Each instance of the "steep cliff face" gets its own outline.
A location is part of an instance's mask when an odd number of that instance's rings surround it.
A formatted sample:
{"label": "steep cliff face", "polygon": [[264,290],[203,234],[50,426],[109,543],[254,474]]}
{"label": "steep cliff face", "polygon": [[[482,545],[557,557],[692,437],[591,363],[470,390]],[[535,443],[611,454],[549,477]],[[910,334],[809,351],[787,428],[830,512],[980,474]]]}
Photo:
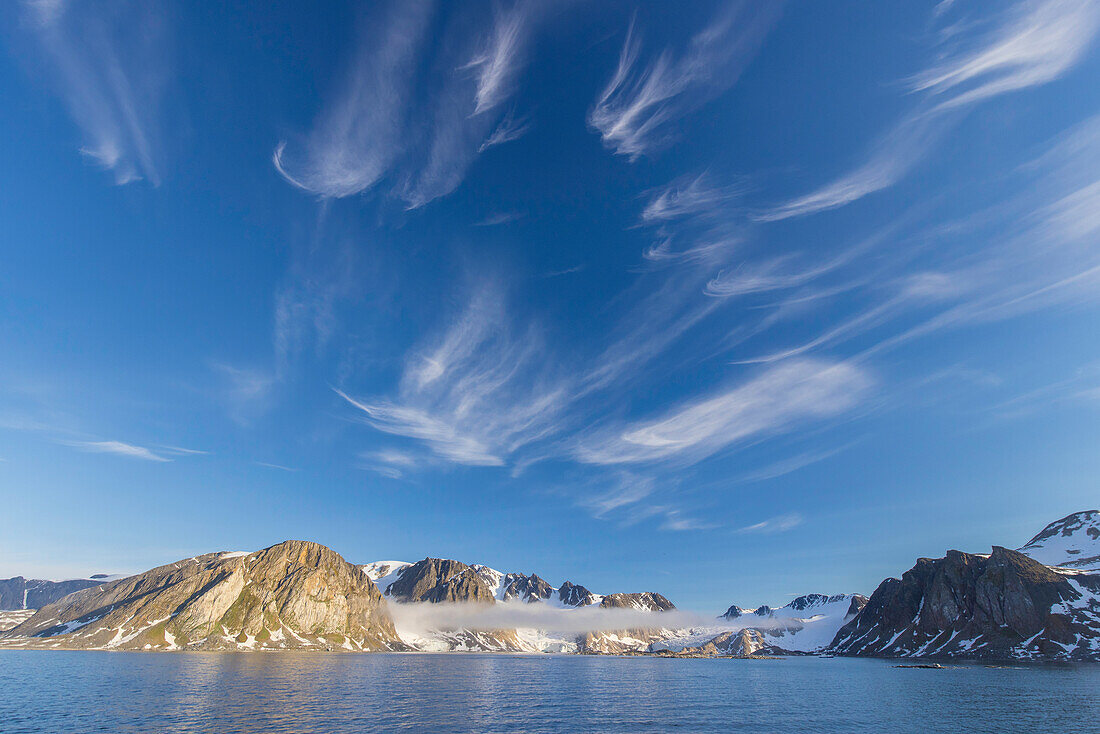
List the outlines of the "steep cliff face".
{"label": "steep cliff face", "polygon": [[516,599],[529,603],[550,599],[555,591],[549,583],[534,574],[527,576],[521,574],[509,573],[504,578],[502,583],[501,600],[508,601]]}
{"label": "steep cliff face", "polygon": [[403,649],[380,593],[367,576],[330,549],[312,542],[288,541],[254,553],[217,553],[202,555],[78,592],[38,610],[33,616],[4,635],[9,645],[127,649],[275,649],[292,648],[366,650]]}
{"label": "steep cliff face", "polygon": [[0,580],[0,610],[36,609],[59,600],[71,593],[103,584],[104,580],[100,578],[74,579],[59,581],[52,581],[37,579],[26,579],[21,576]]}
{"label": "steep cliff face", "polygon": [[576,607],[583,607],[595,603],[596,599],[594,595],[584,586],[575,585],[569,581],[565,581],[557,591],[557,599],[563,606]]}
{"label": "steep cliff face", "polygon": [[474,568],[458,561],[442,559],[427,558],[403,569],[386,590],[387,596],[399,602],[467,602],[494,603],[494,592]]}
{"label": "steep cliff face", "polygon": [[983,556],[951,551],[942,559],[921,559],[899,579],[887,579],[879,586],[860,613],[839,631],[830,648],[838,654],[895,657],[955,657],[997,659],[1100,659],[1100,575],[1059,573],[1021,553],[995,546],[991,555]]}

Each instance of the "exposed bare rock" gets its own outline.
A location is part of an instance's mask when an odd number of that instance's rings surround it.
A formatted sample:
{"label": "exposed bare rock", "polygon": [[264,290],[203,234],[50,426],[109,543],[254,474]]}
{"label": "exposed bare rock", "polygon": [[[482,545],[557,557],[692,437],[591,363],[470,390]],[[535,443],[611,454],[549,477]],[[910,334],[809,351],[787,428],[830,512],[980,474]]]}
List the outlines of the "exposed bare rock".
{"label": "exposed bare rock", "polygon": [[559,601],[564,605],[575,607],[582,607],[595,603],[595,596],[584,586],[575,585],[566,580],[559,588],[557,592]]}
{"label": "exposed bare rock", "polygon": [[1100,575],[1059,573],[1021,553],[996,546],[989,557],[951,551],[942,559],[921,559],[899,579],[885,579],[859,614],[839,631],[831,647],[837,654],[894,657],[1007,658],[1100,660]]}
{"label": "exposed bare rock", "polygon": [[548,599],[553,595],[554,590],[549,583],[534,574],[527,576],[521,574],[509,573],[504,577],[501,594],[501,601],[507,601],[518,599],[527,602],[536,602]]}
{"label": "exposed bare rock", "polygon": [[861,612],[868,602],[868,597],[856,594],[851,596],[851,601],[846,616],[853,617],[860,612]]}
{"label": "exposed bare rock", "polygon": [[674,605],[661,594],[654,592],[641,592],[639,593],[617,593],[604,596],[600,603],[600,607],[607,608],[620,608],[650,611],[667,611],[675,609]]}
{"label": "exposed bare rock", "polygon": [[407,602],[469,602],[494,603],[493,591],[472,567],[458,561],[442,559],[427,558],[404,569],[397,580],[390,584],[387,594],[396,601]]}
{"label": "exposed bare rock", "polygon": [[133,649],[269,649],[292,648],[367,650],[403,649],[381,595],[370,579],[332,550],[321,545],[302,541],[287,541],[253,554],[211,553],[74,593],[37,611],[30,619],[4,634],[5,646],[28,644],[34,646]]}

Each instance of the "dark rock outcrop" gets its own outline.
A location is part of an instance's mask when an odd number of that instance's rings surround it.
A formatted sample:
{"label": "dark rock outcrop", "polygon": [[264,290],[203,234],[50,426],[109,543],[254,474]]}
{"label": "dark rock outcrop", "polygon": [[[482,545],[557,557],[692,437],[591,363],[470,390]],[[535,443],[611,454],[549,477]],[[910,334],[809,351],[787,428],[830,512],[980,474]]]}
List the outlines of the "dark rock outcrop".
{"label": "dark rock outcrop", "polygon": [[584,586],[575,585],[566,580],[558,589],[558,599],[563,605],[575,607],[580,607],[587,606],[595,602],[595,596]]}
{"label": "dark rock outcrop", "polygon": [[554,590],[549,583],[534,574],[527,576],[521,574],[509,573],[503,579],[501,598],[504,601],[519,599],[526,602],[536,602],[551,598]]}
{"label": "dark rock outcrop", "polygon": [[846,613],[846,617],[853,617],[863,610],[868,601],[868,597],[858,594],[856,594],[851,596],[851,602]]}
{"label": "dark rock outcrop", "polygon": [[990,557],[951,551],[942,559],[921,559],[899,579],[885,579],[855,618],[839,630],[830,649],[840,655],[1006,659],[1100,659],[1100,575],[1063,575],[1021,553],[995,546]]}
{"label": "dark rock outcrop", "polygon": [[655,592],[642,592],[638,593],[617,593],[604,596],[599,606],[603,608],[620,608],[653,611],[667,611],[675,609],[675,605],[662,595]]}
{"label": "dark rock outcrop", "polygon": [[735,619],[741,617],[745,612],[743,609],[736,605],[731,605],[724,614],[720,616],[720,618],[729,619]]}
{"label": "dark rock outcrop", "polygon": [[406,568],[390,586],[387,593],[394,600],[402,602],[468,602],[491,603],[495,602],[492,590],[475,570],[467,564],[455,560],[427,558]]}

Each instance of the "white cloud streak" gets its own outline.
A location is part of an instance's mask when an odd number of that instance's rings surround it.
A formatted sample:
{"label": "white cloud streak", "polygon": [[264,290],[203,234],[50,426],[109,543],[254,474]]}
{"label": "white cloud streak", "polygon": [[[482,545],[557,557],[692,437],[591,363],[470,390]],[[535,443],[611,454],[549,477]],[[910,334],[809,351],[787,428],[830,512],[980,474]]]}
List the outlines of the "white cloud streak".
{"label": "white cloud streak", "polygon": [[155,453],[148,448],[113,440],[107,441],[65,441],[64,444],[91,453],[104,453],[156,462],[170,462],[170,459]]}
{"label": "white cloud streak", "polygon": [[581,441],[575,452],[576,458],[584,463],[605,465],[649,462],[672,459],[693,463],[712,455],[737,442],[790,429],[794,425],[839,415],[855,406],[872,385],[872,379],[864,370],[849,364],[816,360],[802,360],[778,365],[737,386],[676,407],[659,419],[633,423],[600,432]]}
{"label": "white cloud streak", "polygon": [[504,295],[492,285],[484,284],[475,289],[464,312],[438,336],[410,354],[401,381],[398,399],[358,400],[339,390],[339,394],[362,412],[368,423],[380,431],[423,441],[439,458],[465,465],[498,466],[520,448],[554,433],[558,428],[557,419],[565,405],[563,383],[546,372],[543,345],[535,329],[516,334],[506,316]]}
{"label": "white cloud streak", "polygon": [[723,187],[711,185],[704,174],[676,181],[653,192],[641,215],[642,223],[651,224],[675,220],[693,216],[716,214],[740,197],[745,192],[745,187],[741,185],[727,186]]}
{"label": "white cloud streak", "polygon": [[763,521],[739,528],[737,532],[741,534],[770,534],[788,531],[802,524],[804,520],[800,514],[796,513],[791,513],[770,518]]}
{"label": "white cloud streak", "polygon": [[[411,210],[457,189],[473,160],[484,150],[520,138],[530,127],[525,119],[499,109],[514,96],[536,18],[532,3],[520,2],[495,13],[484,38],[468,38],[467,23],[454,21],[466,13],[465,6],[445,6],[444,41],[428,42],[429,31],[435,24],[438,8],[428,1],[391,2],[380,19],[365,26],[347,78],[331,104],[320,114],[312,130],[302,142],[281,141],[273,153],[273,165],[289,183],[323,198],[339,198],[367,192],[386,179]],[[455,49],[467,49],[477,47],[471,56]]]}
{"label": "white cloud streak", "polygon": [[510,97],[514,90],[528,27],[528,14],[526,3],[518,2],[508,10],[496,9],[492,32],[485,49],[467,64],[465,68],[477,70],[477,85],[473,115],[479,115],[500,105]]}
{"label": "white cloud streak", "polygon": [[155,3],[133,2],[109,7],[99,4],[58,2],[25,3],[27,27],[44,51],[56,88],[85,139],[79,151],[92,163],[112,173],[118,186],[143,179],[157,186],[160,182],[155,147],[158,108],[166,75],[166,24]]}
{"label": "white cloud streak", "polygon": [[879,140],[858,167],[810,193],[790,200],[756,216],[759,221],[769,222],[832,210],[894,185],[916,167],[951,129],[960,117],[949,113],[1005,93],[1049,83],[1063,75],[1079,61],[1100,28],[1100,5],[1090,0],[1044,0],[1040,2],[1019,2],[1003,12],[995,22],[996,27],[965,50],[945,54],[939,61],[914,77],[911,83],[914,91],[925,93],[922,102]]}
{"label": "white cloud streak", "polygon": [[343,87],[332,104],[322,112],[304,144],[289,149],[286,141],[279,143],[273,154],[273,163],[280,174],[293,185],[323,197],[339,198],[363,192],[380,180],[392,166],[405,146],[410,88],[418,56],[431,15],[432,4],[422,0],[392,3],[383,21],[364,29]]}
{"label": "white cloud streak", "polygon": [[990,33],[978,48],[951,54],[911,80],[914,90],[928,92],[939,100],[940,107],[949,108],[970,104],[1004,93],[1047,83],[1058,78],[1078,62],[1092,41],[1100,24],[1100,6],[1093,0],[1046,0],[1042,2],[1021,3],[1009,9],[1004,22]]}
{"label": "white cloud streak", "polygon": [[641,62],[641,43],[634,20],[630,24],[616,69],[591,110],[588,119],[590,126],[600,134],[605,145],[616,153],[634,158],[651,152],[668,140],[670,124],[734,84],[759,49],[779,14],[779,3],[739,3],[729,8],[693,37],[685,51],[678,55],[667,49],[649,63]]}

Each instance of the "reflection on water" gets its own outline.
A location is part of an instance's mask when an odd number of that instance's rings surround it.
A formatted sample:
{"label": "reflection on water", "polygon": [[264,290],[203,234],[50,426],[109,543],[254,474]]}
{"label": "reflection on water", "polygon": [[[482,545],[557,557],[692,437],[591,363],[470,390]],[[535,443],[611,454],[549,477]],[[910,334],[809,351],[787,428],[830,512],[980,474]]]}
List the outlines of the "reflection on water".
{"label": "reflection on water", "polygon": [[552,656],[389,654],[160,654],[85,652],[2,651],[0,655],[0,731],[10,734],[29,732],[302,732],[349,733],[394,731],[501,732],[789,731],[812,732],[886,731],[917,732],[1031,731],[1092,732],[1100,730],[1100,665],[1077,665],[1001,669],[972,665],[941,670],[896,669],[887,661],[802,658],[779,660],[693,660]]}

